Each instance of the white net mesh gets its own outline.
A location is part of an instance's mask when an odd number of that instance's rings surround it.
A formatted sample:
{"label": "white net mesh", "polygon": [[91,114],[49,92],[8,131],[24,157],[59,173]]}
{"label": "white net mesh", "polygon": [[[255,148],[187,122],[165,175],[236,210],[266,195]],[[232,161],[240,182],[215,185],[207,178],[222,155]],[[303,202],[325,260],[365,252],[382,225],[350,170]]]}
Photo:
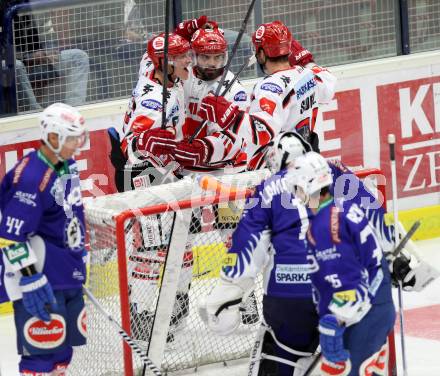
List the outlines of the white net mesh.
{"label": "white net mesh", "polygon": [[[246,357],[252,345],[259,316],[257,305],[261,304],[262,293],[259,288],[245,304],[245,310],[242,316],[243,323],[234,335],[226,337],[215,336],[210,333],[198,316],[197,309],[200,299],[207,295],[219,274],[221,259],[227,248],[228,239],[240,216],[244,200],[214,205],[193,205],[186,244],[182,245],[181,263],[182,267],[174,299],[169,302],[172,306],[171,324],[167,335],[162,364],[162,370],[174,371],[206,364]],[[126,210],[149,207],[153,205],[211,196],[212,192],[201,191],[192,179],[187,178],[174,183],[149,188],[145,190],[133,191],[86,200],[86,212],[90,242],[90,261],[89,284],[90,290],[118,322],[122,322],[115,217]],[[138,344],[147,351],[158,297],[165,259],[167,254],[174,217],[173,210],[159,214],[134,217],[125,223],[125,235],[129,304],[128,312],[131,334]],[[89,338],[87,347],[76,349],[72,370],[75,375],[99,375],[124,374],[124,363],[121,339],[110,325],[92,305],[87,304]],[[253,187],[268,175],[267,170],[222,177],[222,182],[241,187]],[[142,362],[135,355],[133,359],[135,372],[142,372]]]}
{"label": "white net mesh", "polygon": [[[222,257],[227,251],[231,235],[241,215],[244,201],[232,198],[216,204],[211,201],[197,202],[196,199],[212,197],[212,192],[202,191],[194,180],[187,178],[174,183],[90,199],[86,203],[86,213],[90,246],[89,288],[117,322],[121,323],[141,348],[160,365],[162,371],[170,373],[207,364],[221,362],[248,357],[250,352],[261,316],[262,288],[261,278],[257,282],[254,291],[246,302],[242,303],[242,322],[237,330],[229,336],[219,336],[211,333],[199,317],[197,308],[202,300],[212,289],[220,272]],[[91,303],[87,303],[88,317],[88,345],[75,351],[71,372],[75,375],[142,375],[143,364],[139,357],[129,354],[124,358],[122,341],[115,330]],[[267,170],[221,177],[223,183],[242,187],[252,187],[269,175]],[[139,209],[178,201],[181,206],[166,210],[166,205],[155,210],[153,214],[143,215],[140,210],[131,218],[124,222],[122,237],[117,234],[116,218],[128,209]],[[193,199],[186,210],[184,202]],[[361,172],[362,178],[366,178],[370,174]],[[179,228],[181,222],[187,224]]]}

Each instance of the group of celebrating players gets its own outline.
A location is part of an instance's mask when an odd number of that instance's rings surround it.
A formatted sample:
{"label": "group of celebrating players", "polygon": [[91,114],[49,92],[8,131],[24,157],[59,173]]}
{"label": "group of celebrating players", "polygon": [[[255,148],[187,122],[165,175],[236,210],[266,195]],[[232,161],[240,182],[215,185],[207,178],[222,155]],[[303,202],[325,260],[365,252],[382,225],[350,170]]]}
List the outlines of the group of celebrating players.
{"label": "group of celebrating players", "polygon": [[[249,375],[296,375],[313,374],[347,376],[385,375],[387,367],[387,337],[393,327],[395,315],[391,294],[392,279],[408,290],[420,291],[437,276],[437,272],[408,252],[395,256],[392,252],[396,240],[394,226],[385,224],[383,206],[341,162],[327,162],[319,153],[319,141],[314,129],[320,104],[330,101],[334,95],[336,79],[328,70],[317,65],[311,53],[300,44],[282,22],[276,21],[260,25],[252,36],[256,60],[265,76],[257,82],[250,96],[231,71],[224,72],[228,60],[227,43],[217,23],[202,16],[182,23],[168,37],[167,63],[165,67],[165,33],[149,39],[121,131],[110,130],[116,185],[119,191],[134,189],[133,180],[145,171],[171,172],[178,178],[193,173],[221,174],[269,167],[273,175],[261,183],[250,198],[235,231],[218,283],[200,307],[200,313],[209,328],[220,334],[230,334],[240,324],[240,306],[254,290],[256,274],[263,273],[263,320],[250,361]],[[41,114],[42,147],[21,159],[5,176],[1,185],[0,247],[2,251],[0,301],[13,300],[21,375],[65,375],[72,356],[72,347],[85,344],[85,316],[82,286],[85,280],[85,226],[78,172],[73,156],[86,142],[87,136],[82,115],[70,106],[55,103]],[[149,184],[161,184],[160,174],[148,174]],[[318,353],[321,365],[311,370]],[[223,95],[215,95],[221,82]],[[53,336],[55,326],[61,335]]]}

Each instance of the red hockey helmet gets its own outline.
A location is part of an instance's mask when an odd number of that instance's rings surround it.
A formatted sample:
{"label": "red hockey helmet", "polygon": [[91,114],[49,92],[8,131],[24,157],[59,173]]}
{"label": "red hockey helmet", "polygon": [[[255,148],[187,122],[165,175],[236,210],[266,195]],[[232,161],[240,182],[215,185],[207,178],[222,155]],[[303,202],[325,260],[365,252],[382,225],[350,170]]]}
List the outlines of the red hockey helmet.
{"label": "red hockey helmet", "polygon": [[[156,36],[155,36],[148,41],[147,48],[148,55],[152,61],[155,67],[160,69],[162,64],[161,65],[160,59],[164,58],[165,33],[162,33]],[[170,33],[168,39],[168,55],[170,60],[172,61],[172,57],[186,53],[190,50],[190,45],[188,41],[182,37],[174,33]]]}
{"label": "red hockey helmet", "polygon": [[222,32],[217,28],[212,29],[198,29],[193,35],[191,41],[191,47],[195,53],[206,54],[217,54],[224,53],[227,49],[227,43]]}
{"label": "red hockey helmet", "polygon": [[257,53],[261,47],[268,57],[276,57],[290,54],[290,49],[292,36],[288,28],[280,21],[274,21],[270,23],[261,24],[253,34],[252,39],[256,51]]}

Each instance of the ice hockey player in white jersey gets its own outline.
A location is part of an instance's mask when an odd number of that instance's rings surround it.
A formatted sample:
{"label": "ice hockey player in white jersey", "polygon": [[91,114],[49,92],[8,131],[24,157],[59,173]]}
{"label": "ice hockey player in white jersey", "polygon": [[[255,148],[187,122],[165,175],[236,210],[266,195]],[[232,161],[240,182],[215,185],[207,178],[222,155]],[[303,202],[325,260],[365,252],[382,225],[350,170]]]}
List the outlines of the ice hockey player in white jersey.
{"label": "ice hockey player in white jersey", "polygon": [[86,315],[82,287],[86,280],[85,222],[78,167],[73,157],[85,144],[88,136],[83,117],[76,108],[60,103],[55,103],[46,108],[40,115],[41,147],[23,157],[3,178],[0,185],[0,302],[13,301],[17,341],[17,350],[21,358],[19,364],[19,376],[42,376],[65,375],[73,354],[73,347],[84,345],[86,341]]}
{"label": "ice hockey player in white jersey", "polygon": [[[240,171],[246,168],[246,157],[243,139],[234,134],[228,129],[223,130],[218,124],[209,122],[192,142],[187,142],[204,120],[197,115],[200,103],[207,94],[216,90],[228,60],[227,43],[223,35],[223,31],[218,28],[201,28],[194,33],[191,40],[191,46],[193,53],[193,66],[190,72],[188,80],[184,82],[186,114],[186,118],[183,130],[185,140],[179,142],[175,150],[175,157],[178,163],[188,172],[219,172],[224,173],[226,168],[228,173]],[[225,95],[226,99],[237,105],[240,110],[247,111],[249,104],[248,96],[245,88],[236,80],[232,86]],[[228,71],[224,81],[222,91],[226,88],[234,77],[232,72]]]}
{"label": "ice hockey player in white jersey", "polygon": [[273,141],[273,149],[276,153],[268,153],[269,163],[274,174],[256,187],[255,194],[249,198],[247,205],[232,238],[232,244],[225,258],[219,281],[201,308],[201,314],[210,328],[221,334],[227,334],[236,329],[239,323],[239,304],[255,283],[255,278],[259,273],[263,273],[263,313],[264,321],[257,336],[248,374],[254,376],[272,375],[291,376],[301,375],[313,360],[312,355],[318,345],[318,317],[313,303],[305,239],[311,213],[287,189],[284,178],[288,164],[295,158],[312,148],[295,132],[287,132],[277,136]]}
{"label": "ice hockey player in white jersey", "polygon": [[[153,66],[139,82],[134,91],[125,117],[123,131],[124,135],[121,144],[123,156],[122,163],[113,163],[120,172],[116,177],[116,184],[119,191],[133,189],[133,178],[148,167],[162,168],[173,160],[172,154],[176,144],[176,140],[182,139],[182,127],[184,120],[184,105],[183,80],[187,79],[189,74],[189,65],[191,61],[190,45],[188,41],[175,33],[170,33],[168,41],[168,83],[165,128],[162,128],[162,96],[164,77],[162,69],[164,54],[164,33],[149,39],[147,47],[148,54]],[[117,154],[117,148],[116,152],[112,152],[112,158]],[[125,157],[128,163],[123,163]],[[152,180],[156,177],[151,175]]]}
{"label": "ice hockey player in white jersey", "polygon": [[291,52],[292,35],[287,27],[280,21],[275,21],[270,23],[260,25],[252,37],[258,63],[267,75],[256,84],[252,93],[249,113],[245,113],[234,104],[220,96],[209,95],[204,98],[200,106],[199,116],[207,120],[218,123],[222,129],[228,129],[246,140],[248,156],[252,156],[258,148],[266,144],[278,134],[283,131],[297,131],[308,141],[315,123],[319,104],[330,100],[329,93],[334,93],[335,77],[326,70],[316,73],[309,68],[296,65],[291,67],[288,59]]}

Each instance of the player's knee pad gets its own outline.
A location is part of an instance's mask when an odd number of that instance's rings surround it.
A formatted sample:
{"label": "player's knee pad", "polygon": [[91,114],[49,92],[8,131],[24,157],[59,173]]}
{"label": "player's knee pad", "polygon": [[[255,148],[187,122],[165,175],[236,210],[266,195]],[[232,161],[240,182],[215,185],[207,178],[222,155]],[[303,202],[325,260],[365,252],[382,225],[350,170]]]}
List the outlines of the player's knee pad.
{"label": "player's knee pad", "polygon": [[388,342],[386,342],[379,351],[375,353],[364,361],[361,365],[359,371],[359,376],[368,376],[373,374],[379,376],[384,376],[387,374],[388,362]]}

